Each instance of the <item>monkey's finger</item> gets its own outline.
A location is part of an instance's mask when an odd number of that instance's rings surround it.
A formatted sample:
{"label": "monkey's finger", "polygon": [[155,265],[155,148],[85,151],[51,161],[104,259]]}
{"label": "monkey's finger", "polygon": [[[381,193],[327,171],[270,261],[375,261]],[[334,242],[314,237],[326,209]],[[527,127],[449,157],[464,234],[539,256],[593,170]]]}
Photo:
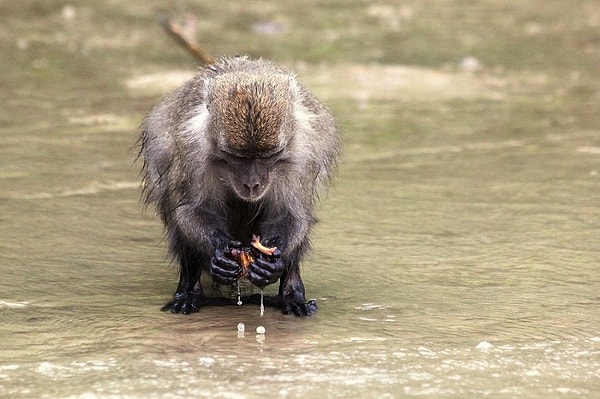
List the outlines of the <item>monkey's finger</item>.
{"label": "monkey's finger", "polygon": [[164,311],[169,311],[173,313],[189,314],[194,312],[198,312],[201,305],[202,298],[202,294],[196,292],[188,291],[183,292],[179,292],[175,294],[173,301],[165,305],[162,309]]}
{"label": "monkey's finger", "polygon": [[232,285],[236,283],[239,279],[239,278],[238,274],[233,274],[233,275],[225,273],[221,273],[220,271],[211,270],[211,276],[214,282],[225,285]]}
{"label": "monkey's finger", "polygon": [[232,270],[238,270],[240,266],[237,260],[234,260],[225,255],[225,251],[216,250],[213,258],[211,261],[211,268],[212,264],[216,264],[219,268],[223,269]]}
{"label": "monkey's finger", "polygon": [[235,283],[239,278],[240,271],[237,262],[224,258],[220,258],[214,257],[211,262],[210,268],[210,272],[213,280],[219,283],[230,285]]}
{"label": "monkey's finger", "polygon": [[217,276],[227,280],[232,279],[237,279],[238,277],[239,271],[238,269],[232,270],[234,269],[224,268],[219,265],[215,263],[211,264],[211,273],[213,276]]}
{"label": "monkey's finger", "polygon": [[279,237],[277,236],[269,238],[265,240],[264,240],[262,244],[266,247],[278,247]]}
{"label": "monkey's finger", "polygon": [[175,302],[171,304],[170,311],[173,313],[179,313],[183,304],[184,303],[179,302]]}
{"label": "monkey's finger", "polygon": [[243,247],[243,243],[239,241],[235,240],[231,240],[228,245],[229,248],[241,248]]}
{"label": "monkey's finger", "polygon": [[248,278],[250,282],[257,286],[262,287],[272,284],[278,280],[281,276],[283,272],[283,269],[274,272],[269,270],[262,269],[254,264],[252,264],[248,273]]}
{"label": "monkey's finger", "polygon": [[[250,267],[248,275],[249,280],[254,284],[258,286],[262,286],[269,285],[277,281],[282,276],[283,272],[283,266],[281,263],[281,267],[273,268],[269,268],[261,267],[261,264],[258,262],[254,262]],[[273,264],[268,263],[269,267]]]}
{"label": "monkey's finger", "polygon": [[188,314],[194,313],[199,311],[200,306],[198,302],[197,298],[191,298],[191,299],[185,302],[181,307],[181,314],[187,315]]}
{"label": "monkey's finger", "polygon": [[296,292],[289,295],[283,295],[283,314],[293,314],[298,317],[307,317],[312,315],[317,309],[317,305],[315,300],[311,300],[305,303],[305,301],[303,296],[300,292]]}
{"label": "monkey's finger", "polygon": [[275,282],[281,276],[277,276],[270,272],[259,269],[252,269],[252,267],[249,271],[247,276],[250,282],[257,286],[262,287],[269,285]]}
{"label": "monkey's finger", "polygon": [[281,257],[281,250],[278,248],[277,247],[271,256],[274,257],[278,258]]}
{"label": "monkey's finger", "polygon": [[256,269],[260,273],[281,274],[284,270],[284,265],[281,259],[270,260],[266,257],[262,256],[255,259],[255,260],[251,266],[251,270]]}
{"label": "monkey's finger", "polygon": [[297,317],[306,316],[307,312],[306,305],[302,303],[298,304],[294,303],[286,303],[283,312],[285,314],[292,314],[296,316]]}

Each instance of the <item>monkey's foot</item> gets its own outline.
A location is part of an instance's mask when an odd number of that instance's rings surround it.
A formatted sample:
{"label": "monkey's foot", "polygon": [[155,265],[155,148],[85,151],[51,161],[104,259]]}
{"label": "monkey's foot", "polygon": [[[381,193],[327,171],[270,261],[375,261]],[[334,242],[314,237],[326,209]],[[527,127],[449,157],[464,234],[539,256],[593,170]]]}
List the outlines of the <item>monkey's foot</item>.
{"label": "monkey's foot", "polygon": [[191,313],[198,312],[199,308],[203,305],[204,300],[204,296],[201,292],[193,291],[185,291],[181,292],[177,292],[174,294],[173,301],[169,302],[162,307],[160,311],[169,311],[173,313],[189,314]]}
{"label": "monkey's foot", "polygon": [[306,317],[310,316],[317,311],[318,307],[316,301],[317,300],[310,300],[305,303],[303,298],[296,295],[290,295],[288,296],[284,295],[282,300],[283,304],[283,314],[293,314],[298,317]]}
{"label": "monkey's foot", "polygon": [[[310,316],[317,311],[318,308],[316,300],[309,300],[306,304],[302,298],[298,302],[290,301],[291,295],[287,300],[278,295],[274,296],[270,296],[264,295],[263,301],[265,306],[281,309],[284,314],[293,314],[299,317],[306,317]],[[252,294],[254,295],[246,296],[241,298],[243,303],[260,304],[260,294]]]}
{"label": "monkey's foot", "polygon": [[234,305],[238,302],[230,298],[220,297],[206,297],[201,293],[194,291],[186,291],[184,292],[178,292],[174,294],[173,301],[169,302],[162,307],[160,311],[169,311],[172,313],[191,314],[199,311],[200,307],[207,306],[225,306]]}

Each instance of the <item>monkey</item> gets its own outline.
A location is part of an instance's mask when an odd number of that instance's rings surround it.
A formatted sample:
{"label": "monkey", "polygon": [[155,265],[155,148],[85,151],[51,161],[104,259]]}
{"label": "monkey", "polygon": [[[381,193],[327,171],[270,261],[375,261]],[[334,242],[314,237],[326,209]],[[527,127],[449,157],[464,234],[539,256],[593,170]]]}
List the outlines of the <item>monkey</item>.
{"label": "monkey", "polygon": [[340,135],[335,119],[327,108],[299,82],[296,75],[267,60],[240,56],[221,58],[200,70],[193,78],[166,96],[153,107],[142,123],[139,140],[144,204],[154,206],[164,225],[170,254],[179,265],[179,282],[172,299],[161,310],[190,315],[204,306],[219,303],[205,296],[200,281],[201,273],[208,273],[215,284],[234,285],[240,277],[240,265],[231,255],[233,249],[249,248],[253,235],[260,236],[264,246],[276,248],[272,254],[255,253],[245,275],[252,284],[261,288],[279,282],[278,294],[265,303],[297,316],[309,316],[317,310],[316,301],[305,301],[305,289],[300,272],[300,263],[311,247],[309,235],[316,220],[314,209],[320,193],[330,183],[340,152]]}

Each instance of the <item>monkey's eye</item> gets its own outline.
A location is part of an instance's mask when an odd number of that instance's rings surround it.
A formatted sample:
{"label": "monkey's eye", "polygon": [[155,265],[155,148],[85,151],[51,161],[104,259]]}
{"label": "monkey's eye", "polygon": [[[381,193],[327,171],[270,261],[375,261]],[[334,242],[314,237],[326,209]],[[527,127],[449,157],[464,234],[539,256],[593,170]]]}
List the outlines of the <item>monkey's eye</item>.
{"label": "monkey's eye", "polygon": [[219,150],[221,157],[225,160],[232,163],[248,161],[249,160],[259,160],[269,165],[271,165],[283,159],[284,148],[273,153],[268,153],[257,151],[246,151],[238,153],[225,150]]}
{"label": "monkey's eye", "polygon": [[281,149],[266,157],[266,159],[274,160],[278,160],[282,158],[283,157],[284,149]]}
{"label": "monkey's eye", "polygon": [[264,163],[269,167],[271,167],[279,163],[286,162],[285,154],[284,153],[284,149],[282,149],[273,154],[268,156],[268,157],[263,158]]}

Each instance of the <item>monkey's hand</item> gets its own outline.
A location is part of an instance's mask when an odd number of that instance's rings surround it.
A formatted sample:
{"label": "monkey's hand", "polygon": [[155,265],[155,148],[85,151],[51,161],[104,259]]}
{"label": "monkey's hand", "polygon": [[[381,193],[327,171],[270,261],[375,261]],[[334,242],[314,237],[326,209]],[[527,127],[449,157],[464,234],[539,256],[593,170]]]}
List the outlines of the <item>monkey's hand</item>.
{"label": "monkey's hand", "polygon": [[[254,261],[250,264],[247,276],[250,282],[262,289],[264,287],[274,283],[280,279],[284,271],[284,264],[281,258],[281,252],[279,249],[275,249],[272,254],[266,254],[260,250],[254,247],[251,249],[254,259]],[[278,239],[274,238],[274,239],[267,240],[262,244],[266,247],[274,247],[275,241]]]}
{"label": "monkey's hand", "polygon": [[212,278],[215,282],[226,285],[233,285],[239,280],[241,271],[239,262],[232,257],[231,253],[232,249],[242,249],[242,243],[237,241],[232,241],[224,248],[217,248],[213,257],[211,260],[210,271]]}

